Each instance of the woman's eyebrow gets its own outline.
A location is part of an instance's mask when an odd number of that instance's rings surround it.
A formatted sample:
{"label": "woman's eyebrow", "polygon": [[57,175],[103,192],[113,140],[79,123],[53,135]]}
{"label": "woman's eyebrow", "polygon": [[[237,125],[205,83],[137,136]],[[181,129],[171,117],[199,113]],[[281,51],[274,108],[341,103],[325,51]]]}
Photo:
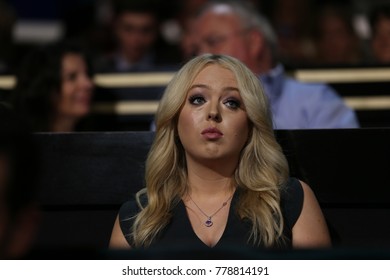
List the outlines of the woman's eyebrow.
{"label": "woman's eyebrow", "polygon": [[[194,88],[200,88],[211,89],[211,87],[207,85],[203,84],[195,84],[190,87],[190,90]],[[223,91],[235,91],[239,92],[239,89],[237,87],[233,87],[230,86],[223,88]]]}
{"label": "woman's eyebrow", "polygon": [[238,88],[236,87],[226,87],[222,89],[225,91],[237,91],[239,93],[240,92]]}
{"label": "woman's eyebrow", "polygon": [[199,88],[212,89],[210,87],[204,84],[195,84],[191,86],[190,89],[190,90],[194,88]]}

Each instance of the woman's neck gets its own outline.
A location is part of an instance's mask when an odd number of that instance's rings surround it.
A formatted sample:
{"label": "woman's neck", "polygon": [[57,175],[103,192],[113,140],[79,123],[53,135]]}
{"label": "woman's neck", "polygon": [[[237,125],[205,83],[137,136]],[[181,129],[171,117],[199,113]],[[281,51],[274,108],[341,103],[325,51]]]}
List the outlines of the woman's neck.
{"label": "woman's neck", "polygon": [[218,195],[224,196],[233,192],[235,187],[234,182],[234,172],[235,168],[232,167],[230,168],[222,163],[217,165],[219,167],[206,166],[202,164],[197,164],[193,162],[189,163],[187,160],[188,183],[189,193],[193,196],[201,197],[220,196]]}
{"label": "woman's neck", "polygon": [[58,117],[56,118],[55,118],[51,124],[50,131],[53,132],[72,132],[75,130],[76,120],[72,118]]}

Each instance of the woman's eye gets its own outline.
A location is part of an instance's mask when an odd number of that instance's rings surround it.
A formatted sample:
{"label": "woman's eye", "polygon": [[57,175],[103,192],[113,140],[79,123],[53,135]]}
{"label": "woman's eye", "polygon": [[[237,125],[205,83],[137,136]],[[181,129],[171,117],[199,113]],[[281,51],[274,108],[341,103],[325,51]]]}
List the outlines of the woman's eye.
{"label": "woman's eye", "polygon": [[65,80],[68,81],[75,81],[77,77],[77,73],[73,72],[71,73],[67,73],[69,74],[65,75]]}
{"label": "woman's eye", "polygon": [[241,105],[239,101],[234,99],[230,99],[226,101],[225,104],[228,107],[232,109],[236,109],[240,108],[240,104]]}
{"label": "woman's eye", "polygon": [[197,95],[193,96],[192,95],[189,99],[190,104],[196,105],[200,105],[205,103],[205,101],[204,97]]}

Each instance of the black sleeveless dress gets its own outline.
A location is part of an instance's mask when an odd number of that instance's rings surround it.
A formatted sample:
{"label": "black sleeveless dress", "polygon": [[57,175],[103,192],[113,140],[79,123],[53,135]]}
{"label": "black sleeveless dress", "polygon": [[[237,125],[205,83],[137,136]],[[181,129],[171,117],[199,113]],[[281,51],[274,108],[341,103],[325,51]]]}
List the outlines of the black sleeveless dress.
{"label": "black sleeveless dress", "polygon": [[[226,227],[222,236],[216,245],[211,248],[199,239],[193,230],[189,219],[187,215],[185,205],[181,199],[178,205],[173,209],[172,218],[166,228],[161,232],[153,243],[149,248],[156,249],[172,249],[189,248],[203,250],[214,250],[230,248],[264,249],[264,246],[254,246],[248,242],[249,233],[251,228],[250,222],[239,218],[235,211],[235,206],[239,198],[240,193],[239,187],[233,196]],[[300,215],[303,204],[303,190],[299,181],[294,178],[290,178],[287,183],[281,194],[281,208],[285,224],[284,231],[285,241],[282,245],[274,246],[282,249],[291,248],[292,244],[292,229],[297,220]],[[134,219],[132,219],[140,210],[134,199],[123,204],[119,211],[119,215],[120,225],[123,233],[130,246],[134,247],[131,238],[131,230]]]}

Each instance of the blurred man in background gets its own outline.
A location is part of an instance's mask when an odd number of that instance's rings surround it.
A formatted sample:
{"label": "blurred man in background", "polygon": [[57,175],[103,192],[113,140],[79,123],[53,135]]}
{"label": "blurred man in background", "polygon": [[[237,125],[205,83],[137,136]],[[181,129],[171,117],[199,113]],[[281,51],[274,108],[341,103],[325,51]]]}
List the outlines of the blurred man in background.
{"label": "blurred man in background", "polygon": [[372,35],[371,45],[372,53],[375,62],[379,63],[390,64],[390,5],[382,5],[375,8],[371,13],[370,20]]}
{"label": "blurred man in background", "polygon": [[158,1],[147,0],[141,1],[117,0],[113,2],[113,32],[115,44],[113,52],[101,58],[96,65],[96,72],[138,72],[145,71],[164,70],[164,66],[172,62],[172,58],[166,53],[167,49],[161,43],[159,14],[158,13]]}
{"label": "blurred man in background", "polygon": [[270,101],[273,114],[274,128],[280,129],[347,128],[358,128],[358,122],[354,112],[344,104],[342,99],[328,86],[321,84],[307,84],[299,82],[286,76],[283,66],[278,61],[278,48],[276,36],[269,22],[252,8],[241,1],[217,1],[206,5],[195,19],[192,31],[192,38],[197,54],[206,53],[223,54],[230,55],[239,59],[247,65],[261,80]]}

